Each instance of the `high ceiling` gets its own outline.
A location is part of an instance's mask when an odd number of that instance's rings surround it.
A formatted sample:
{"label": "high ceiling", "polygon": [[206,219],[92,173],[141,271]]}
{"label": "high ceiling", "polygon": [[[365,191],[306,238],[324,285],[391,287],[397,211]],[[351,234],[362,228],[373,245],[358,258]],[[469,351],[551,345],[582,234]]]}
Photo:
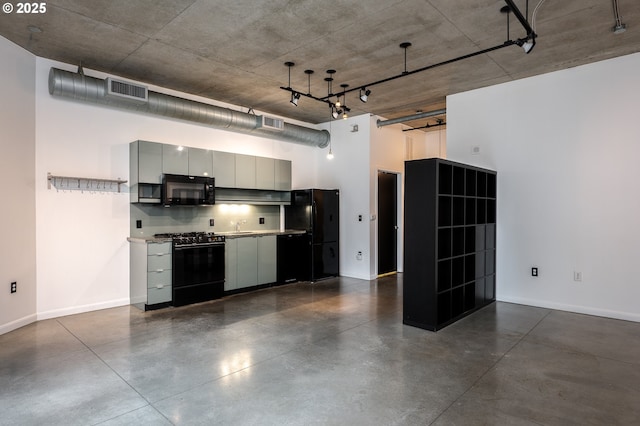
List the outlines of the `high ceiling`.
{"label": "high ceiling", "polygon": [[[307,68],[315,71],[311,76],[311,94],[317,97],[327,96],[326,69],[335,69],[333,93],[341,92],[340,83],[352,88],[400,74],[405,70],[403,41],[413,44],[406,51],[406,70],[411,71],[501,44],[507,40],[507,15],[499,12],[506,2],[494,0],[109,0],[51,0],[46,2],[46,12],[38,14],[0,13],[0,35],[38,56],[99,70],[111,74],[311,123],[327,122],[329,118],[328,104],[302,97],[297,108],[289,103],[290,93],[279,88],[289,85],[286,61],[296,63],[291,69],[291,88],[308,93]],[[528,54],[515,45],[374,86],[367,103],[359,102],[357,92],[349,93],[346,100],[352,115],[370,113],[391,118],[444,108],[446,95],[576,66],[640,51],[640,0],[618,0],[620,16],[627,29],[623,34],[613,34],[614,10],[612,0],[571,0],[542,2],[535,22],[530,18],[539,0],[516,0],[515,4],[532,22],[538,35],[536,47]],[[509,39],[517,39],[527,34],[511,13]],[[435,121],[423,119],[406,124],[421,126]]]}

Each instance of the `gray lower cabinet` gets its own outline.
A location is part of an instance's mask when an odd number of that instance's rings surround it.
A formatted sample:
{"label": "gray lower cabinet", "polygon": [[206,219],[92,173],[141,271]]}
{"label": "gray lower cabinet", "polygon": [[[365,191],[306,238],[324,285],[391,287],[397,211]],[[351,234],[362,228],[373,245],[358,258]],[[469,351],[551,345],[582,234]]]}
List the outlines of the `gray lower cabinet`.
{"label": "gray lower cabinet", "polygon": [[269,235],[265,236],[252,236],[236,238],[227,238],[225,245],[225,291],[236,290],[251,287],[262,284],[268,284],[275,283],[277,279],[277,239],[275,235]]}
{"label": "gray lower cabinet", "polygon": [[257,243],[258,239],[254,236],[250,237],[237,238],[237,284],[236,289],[255,286],[258,284],[257,277],[258,247]]}
{"label": "gray lower cabinet", "polygon": [[225,242],[225,280],[224,287],[225,291],[229,291],[237,289],[237,271],[238,267],[237,246],[238,239],[231,239],[227,238]]}
{"label": "gray lower cabinet", "polygon": [[164,303],[168,303],[172,301],[172,258],[171,243],[167,242],[155,243],[156,242],[140,243],[132,243],[130,245],[130,299],[132,304],[144,304],[146,309],[150,306]]}
{"label": "gray lower cabinet", "polygon": [[258,254],[257,258],[258,264],[258,284],[268,284],[276,282],[277,278],[277,239],[275,235],[268,235],[266,236],[259,236],[257,239],[257,244]]}

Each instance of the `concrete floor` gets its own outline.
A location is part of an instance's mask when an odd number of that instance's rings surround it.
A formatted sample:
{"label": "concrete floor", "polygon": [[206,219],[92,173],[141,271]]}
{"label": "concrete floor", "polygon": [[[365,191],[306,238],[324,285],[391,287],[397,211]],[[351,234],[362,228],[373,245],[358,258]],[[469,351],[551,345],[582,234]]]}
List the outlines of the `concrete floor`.
{"label": "concrete floor", "polygon": [[42,321],[0,336],[0,424],[5,425],[172,425],[215,424],[234,425],[399,425],[499,424],[504,425],[640,425],[640,324],[498,302],[436,333],[402,325],[402,298],[401,275],[370,282],[343,278],[312,284],[300,283],[192,306],[144,313],[132,307],[122,307]]}

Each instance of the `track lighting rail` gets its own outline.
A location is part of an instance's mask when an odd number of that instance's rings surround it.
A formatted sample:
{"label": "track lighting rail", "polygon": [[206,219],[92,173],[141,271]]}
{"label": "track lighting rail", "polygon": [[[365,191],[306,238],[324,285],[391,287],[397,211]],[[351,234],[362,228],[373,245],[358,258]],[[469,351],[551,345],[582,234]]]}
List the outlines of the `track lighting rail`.
{"label": "track lighting rail", "polygon": [[[321,102],[328,104],[333,112],[334,108],[339,107],[340,97],[348,93],[356,91],[360,91],[359,97],[362,102],[366,102],[371,91],[369,89],[374,86],[389,82],[404,77],[412,75],[439,67],[515,45],[523,47],[526,53],[529,53],[535,44],[535,40],[537,36],[527,19],[520,11],[512,0],[505,0],[506,6],[501,9],[501,12],[514,14],[526,32],[527,36],[516,39],[508,39],[504,43],[441,62],[423,67],[410,71],[407,70],[406,63],[406,57],[407,49],[412,44],[408,42],[401,43],[400,47],[404,49],[404,71],[399,74],[379,80],[347,89],[348,85],[342,83],[343,90],[337,94],[332,93],[331,88],[332,77],[324,78],[328,83],[328,92],[326,96],[321,97],[315,96],[310,93],[310,75],[314,72],[311,70],[304,70],[309,79],[308,83],[309,89],[308,93],[291,88],[291,68],[295,64],[292,62],[285,62],[285,66],[289,67],[289,84],[287,87],[281,86],[282,90],[291,92],[292,102],[297,107],[297,100],[302,96]],[[327,72],[331,77],[337,71],[328,69]],[[336,104],[330,99],[334,97],[337,97]],[[362,95],[366,92],[365,96]]]}
{"label": "track lighting rail", "polygon": [[516,17],[525,30],[527,35],[526,40],[535,38],[535,34],[533,29],[527,20],[512,0],[505,0],[506,5],[508,6],[510,10]]}

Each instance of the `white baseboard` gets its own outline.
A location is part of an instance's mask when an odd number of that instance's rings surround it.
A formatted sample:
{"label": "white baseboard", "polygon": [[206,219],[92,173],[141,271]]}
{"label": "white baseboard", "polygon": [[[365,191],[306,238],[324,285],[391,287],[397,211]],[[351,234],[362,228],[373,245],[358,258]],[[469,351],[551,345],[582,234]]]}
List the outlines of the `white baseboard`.
{"label": "white baseboard", "polygon": [[130,300],[129,304],[133,305],[136,304],[146,303],[147,301],[147,296],[145,295],[141,295],[143,296],[139,296],[131,297]]}
{"label": "white baseboard", "polygon": [[0,325],[0,335],[7,333],[37,321],[37,317],[35,313],[5,324]]}
{"label": "white baseboard", "polygon": [[77,306],[41,312],[38,312],[37,316],[37,320],[42,320],[60,317],[70,315],[105,309],[122,306],[130,304],[130,298],[123,298],[105,302]]}
{"label": "white baseboard", "polygon": [[548,301],[537,300],[518,297],[500,295],[502,296],[496,298],[499,301],[545,308],[571,312],[596,316],[623,320],[636,322],[640,322],[640,314],[636,313],[616,311],[586,306],[573,305]]}
{"label": "white baseboard", "polygon": [[362,274],[355,272],[345,272],[341,271],[339,276],[341,277],[345,277],[359,279],[368,281],[375,278],[376,277],[372,278],[370,276]]}

